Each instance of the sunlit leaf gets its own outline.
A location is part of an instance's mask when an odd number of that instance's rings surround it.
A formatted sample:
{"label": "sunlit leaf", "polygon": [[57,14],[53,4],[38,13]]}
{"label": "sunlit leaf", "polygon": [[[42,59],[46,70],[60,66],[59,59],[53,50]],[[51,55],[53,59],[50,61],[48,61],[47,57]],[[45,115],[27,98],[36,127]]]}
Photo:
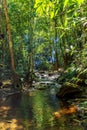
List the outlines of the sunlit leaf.
{"label": "sunlit leaf", "polygon": [[50,15],[52,19],[54,16],[54,12],[50,12],[52,13]]}
{"label": "sunlit leaf", "polygon": [[66,6],[69,1],[70,0],[65,0],[64,3],[64,9]]}
{"label": "sunlit leaf", "polygon": [[83,3],[85,1],[83,0],[77,0],[77,1],[79,5]]}

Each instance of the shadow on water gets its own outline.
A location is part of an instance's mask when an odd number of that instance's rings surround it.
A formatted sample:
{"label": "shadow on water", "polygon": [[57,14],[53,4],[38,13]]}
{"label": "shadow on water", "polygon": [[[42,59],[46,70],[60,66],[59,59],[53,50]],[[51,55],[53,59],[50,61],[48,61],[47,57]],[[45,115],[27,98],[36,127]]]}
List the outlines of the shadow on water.
{"label": "shadow on water", "polygon": [[[77,124],[73,124],[71,120],[73,115],[64,115],[58,118],[55,117],[54,114],[56,111],[60,111],[62,108],[60,107],[64,107],[63,104],[63,102],[59,100],[58,99],[55,94],[55,90],[53,89],[49,89],[51,90],[45,90],[41,91],[39,90],[31,91],[26,94],[16,94],[9,97],[8,98],[2,105],[3,106],[8,108],[6,113],[6,111],[0,111],[0,114],[1,118],[0,121],[4,119],[5,120],[9,120],[16,119],[17,127],[14,128],[16,129],[10,129],[9,127],[9,130],[75,130],[84,130]],[[18,129],[20,123],[21,126],[23,126]],[[5,116],[2,115],[4,115],[5,113]],[[1,113],[2,112],[2,114]]]}

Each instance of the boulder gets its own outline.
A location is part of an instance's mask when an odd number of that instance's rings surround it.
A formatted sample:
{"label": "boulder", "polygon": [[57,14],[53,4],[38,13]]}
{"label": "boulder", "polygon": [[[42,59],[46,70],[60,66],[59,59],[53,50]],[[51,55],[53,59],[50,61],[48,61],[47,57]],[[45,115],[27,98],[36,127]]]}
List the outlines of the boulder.
{"label": "boulder", "polygon": [[78,95],[81,94],[82,90],[81,90],[80,86],[77,85],[72,83],[67,82],[62,85],[64,86],[62,86],[57,94],[58,97],[63,98],[74,98]]}

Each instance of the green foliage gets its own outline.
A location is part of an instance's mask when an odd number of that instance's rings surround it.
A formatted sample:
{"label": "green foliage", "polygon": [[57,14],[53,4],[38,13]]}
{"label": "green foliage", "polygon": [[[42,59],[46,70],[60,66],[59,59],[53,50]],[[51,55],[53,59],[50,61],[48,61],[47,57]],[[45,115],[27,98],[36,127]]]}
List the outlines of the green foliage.
{"label": "green foliage", "polygon": [[85,102],[80,103],[80,106],[83,107],[87,107],[87,101],[83,101]]}
{"label": "green foliage", "polygon": [[53,67],[52,66],[48,61],[44,61],[44,59],[41,64],[38,66],[38,70],[49,70]]}
{"label": "green foliage", "polygon": [[82,66],[85,68],[87,68],[87,42],[84,46],[84,47],[81,54],[82,54],[81,57],[82,60],[81,61]]}
{"label": "green foliage", "polygon": [[[67,70],[67,72],[72,78],[75,73],[75,71],[80,72],[82,69],[87,67],[87,42],[86,44],[87,38],[87,17],[86,19],[87,13],[87,4],[86,0],[62,0],[64,1],[58,0],[59,1],[53,0],[31,0],[7,0],[9,16],[10,20],[11,29],[14,48],[16,69],[19,73],[23,73],[32,65],[33,68],[34,64],[34,60],[37,55],[37,54],[41,56],[41,58],[39,57],[42,63],[39,67],[42,69],[43,68],[50,69],[51,67],[50,63],[47,60],[48,57],[52,57],[52,51],[55,50],[56,54],[54,54],[54,57],[59,64],[60,66],[64,66],[66,69],[69,65],[70,67]],[[0,63],[4,62],[9,65],[9,59],[8,42],[8,38],[6,34],[6,40],[2,42],[0,39]],[[71,62],[75,64],[70,66]],[[64,58],[67,54],[69,57]],[[30,53],[32,53],[32,56],[30,56]],[[3,19],[5,21],[4,16]],[[45,49],[48,48],[48,50]],[[1,5],[0,8],[1,10]],[[3,52],[4,49],[4,54]],[[8,51],[8,56],[7,54]],[[44,54],[42,55],[39,54]]]}

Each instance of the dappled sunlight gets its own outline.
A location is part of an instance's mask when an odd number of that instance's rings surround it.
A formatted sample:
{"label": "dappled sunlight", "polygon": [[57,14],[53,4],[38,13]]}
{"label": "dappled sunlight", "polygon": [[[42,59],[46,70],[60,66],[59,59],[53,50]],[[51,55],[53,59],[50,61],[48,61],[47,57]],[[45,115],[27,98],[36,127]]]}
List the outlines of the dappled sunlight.
{"label": "dappled sunlight", "polygon": [[[48,91],[31,91],[26,94],[23,94],[20,99],[19,96],[15,97],[15,95],[9,97],[8,100],[5,101],[4,104],[7,104],[0,107],[0,130],[33,130],[31,129],[38,130],[48,128],[45,130],[59,130],[67,128],[67,130],[69,130],[68,127],[68,122],[70,118],[67,118],[67,116],[62,116],[65,115],[69,114],[73,115],[77,110],[78,109],[74,106],[68,106],[70,107],[60,109],[60,102],[63,107],[63,105],[60,101],[58,104],[58,101],[53,93],[51,94],[48,89]],[[71,124],[73,125],[72,130],[75,125]],[[79,127],[78,125],[77,123],[77,127]],[[66,123],[67,121],[67,125]],[[60,111],[57,111],[58,110]],[[60,120],[57,120],[58,119]]]}
{"label": "dappled sunlight", "polygon": [[0,130],[87,130],[87,0],[24,0],[0,0]]}
{"label": "dappled sunlight", "polygon": [[0,112],[2,112],[10,109],[10,107],[8,106],[1,106],[0,108]]}
{"label": "dappled sunlight", "polygon": [[[20,118],[19,120],[14,118],[11,118],[11,115],[8,115],[8,114],[11,109],[11,107],[7,106],[1,106],[0,109],[0,130],[24,130],[22,124],[21,126],[21,122]],[[10,120],[9,118],[10,116]]]}
{"label": "dappled sunlight", "polygon": [[68,114],[72,114],[76,112],[77,112],[78,108],[75,106],[70,106],[67,108],[65,108],[53,113],[53,115],[57,118],[59,118],[64,115]]}
{"label": "dappled sunlight", "polygon": [[10,84],[12,83],[11,80],[3,80],[3,85]]}
{"label": "dappled sunlight", "polygon": [[20,124],[17,119],[13,119],[11,120],[6,120],[0,121],[0,130],[24,130],[23,126],[21,125]]}
{"label": "dappled sunlight", "polygon": [[0,122],[2,118],[3,118],[3,119],[7,117],[8,112],[10,109],[10,107],[5,106],[1,106],[0,109]]}

